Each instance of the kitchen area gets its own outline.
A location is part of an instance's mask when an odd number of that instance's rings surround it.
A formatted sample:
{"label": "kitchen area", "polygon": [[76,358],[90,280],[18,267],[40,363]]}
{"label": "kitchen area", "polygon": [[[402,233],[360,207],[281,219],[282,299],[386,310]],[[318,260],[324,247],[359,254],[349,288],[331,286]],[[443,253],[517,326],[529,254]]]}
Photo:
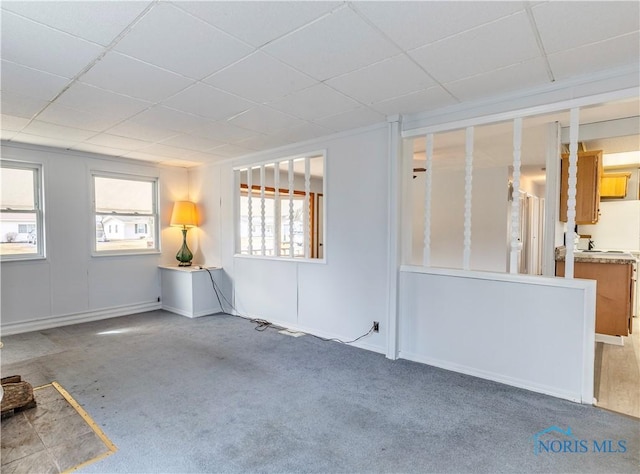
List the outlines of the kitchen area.
{"label": "kitchen area", "polygon": [[[596,280],[596,325],[595,396],[598,406],[640,418],[640,305],[640,286],[637,281],[640,258],[640,150],[639,136],[635,135],[621,140],[610,139],[583,143],[578,155],[575,239],[555,248],[555,276],[564,276],[566,248],[571,245],[574,251],[574,277]],[[566,222],[567,182],[567,170],[568,154],[563,154],[561,170],[559,218],[561,222]],[[636,149],[610,152],[613,144],[621,142],[618,149],[631,147]]]}

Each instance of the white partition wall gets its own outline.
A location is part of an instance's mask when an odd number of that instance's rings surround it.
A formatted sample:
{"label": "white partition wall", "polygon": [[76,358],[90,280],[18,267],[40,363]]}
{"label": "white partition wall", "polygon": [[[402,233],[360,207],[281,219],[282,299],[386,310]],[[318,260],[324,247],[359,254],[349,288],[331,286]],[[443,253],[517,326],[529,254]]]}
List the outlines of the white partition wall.
{"label": "white partition wall", "polygon": [[481,273],[407,266],[402,268],[400,276],[399,333],[399,357],[496,381],[582,403],[593,403],[594,344],[595,334],[595,282],[584,280],[570,280],[520,275]]}

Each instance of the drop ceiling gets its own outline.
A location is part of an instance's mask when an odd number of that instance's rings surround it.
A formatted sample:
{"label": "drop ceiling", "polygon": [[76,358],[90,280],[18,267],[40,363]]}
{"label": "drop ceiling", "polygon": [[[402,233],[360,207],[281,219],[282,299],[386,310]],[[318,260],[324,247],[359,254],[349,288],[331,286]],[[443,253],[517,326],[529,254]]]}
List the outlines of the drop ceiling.
{"label": "drop ceiling", "polygon": [[483,99],[591,73],[639,63],[639,2],[310,2],[118,1],[67,2],[2,1],[1,36],[2,139],[187,167],[226,159],[385,121],[386,115],[423,113],[467,101]]}

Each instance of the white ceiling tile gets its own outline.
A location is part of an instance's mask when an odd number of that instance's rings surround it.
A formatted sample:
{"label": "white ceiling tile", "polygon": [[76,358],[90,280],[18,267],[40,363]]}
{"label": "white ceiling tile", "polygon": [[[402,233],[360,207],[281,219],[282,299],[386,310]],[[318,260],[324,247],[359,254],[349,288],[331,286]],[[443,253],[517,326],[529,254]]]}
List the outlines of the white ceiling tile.
{"label": "white ceiling tile", "polygon": [[152,2],[134,1],[75,1],[71,2],[57,1],[7,1],[2,3],[2,8],[71,34],[106,46],[114,39]]}
{"label": "white ceiling tile", "polygon": [[2,41],[1,48],[2,58],[22,65],[68,78],[72,78],[103,51],[102,47],[86,41],[20,17],[12,13],[4,11],[1,18],[2,30]]}
{"label": "white ceiling tile", "polygon": [[0,98],[1,100],[1,109],[3,114],[15,116],[30,119],[46,106],[50,102],[38,98],[17,94],[3,90]]}
{"label": "white ceiling tile", "polygon": [[19,94],[46,100],[51,100],[69,83],[69,79],[30,68],[14,63],[3,60],[1,68],[1,88],[4,92],[8,90]]}
{"label": "white ceiling tile", "polygon": [[2,130],[15,131],[21,131],[29,122],[30,119],[11,115],[8,115],[3,113],[0,117],[0,122]]}
{"label": "white ceiling tile", "polygon": [[0,139],[8,141],[14,138],[18,133],[17,131],[3,129],[1,130],[0,131]]}
{"label": "white ceiling tile", "polygon": [[190,131],[190,134],[195,136],[207,138],[228,143],[235,143],[256,135],[256,132],[232,125],[225,121],[213,122],[205,121],[198,127]]}
{"label": "white ceiling tile", "polygon": [[95,131],[84,130],[77,128],[68,127],[45,122],[37,120],[33,120],[29,125],[22,130],[25,133],[45,137],[64,139],[75,143],[85,140],[90,137],[96,135]]}
{"label": "white ceiling tile", "polygon": [[536,59],[468,78],[443,85],[460,101],[474,100],[486,97],[497,96],[520,89],[543,85],[550,83],[543,58]]}
{"label": "white ceiling tile", "polygon": [[300,73],[294,69],[271,57],[261,52],[256,52],[223,70],[207,78],[204,82],[223,90],[248,98],[259,103],[264,103],[310,86],[318,82],[313,79]]}
{"label": "white ceiling tile", "polygon": [[162,130],[171,130],[182,133],[187,132],[201,125],[201,119],[191,114],[161,106],[154,106],[132,118],[131,121],[144,126],[153,127],[157,127]]}
{"label": "white ceiling tile", "polygon": [[195,167],[201,165],[203,161],[206,162],[211,162],[217,159],[212,155],[208,155],[202,154],[202,158],[199,157],[200,161],[194,161],[182,159],[167,159],[160,162],[164,165],[169,166],[188,168]]}
{"label": "white ceiling tile", "polygon": [[403,48],[409,50],[461,32],[508,15],[524,8],[524,2],[498,1],[493,2],[467,1],[359,1],[354,3],[355,8],[363,14],[394,41]]}
{"label": "white ceiling tile", "polygon": [[347,7],[343,7],[327,16],[265,46],[264,50],[303,72],[319,80],[325,80],[355,70],[383,59],[397,54],[401,51]]}
{"label": "white ceiling tile", "polygon": [[518,13],[492,23],[411,51],[408,53],[437,80],[442,83],[454,81],[531,59],[540,56],[539,49],[525,13]]}
{"label": "white ceiling tile", "polygon": [[85,139],[85,143],[96,145],[125,150],[137,150],[153,144],[151,142],[104,133]]}
{"label": "white ceiling tile", "polygon": [[319,84],[277,100],[269,104],[269,106],[281,111],[306,120],[313,120],[358,108],[360,104],[322,84]]}
{"label": "white ceiling tile", "polygon": [[109,134],[152,142],[157,142],[178,134],[178,131],[163,128],[158,126],[150,125],[145,125],[137,123],[131,120],[126,120],[106,130]]}
{"label": "white ceiling tile", "polygon": [[216,120],[226,119],[253,107],[253,103],[218,90],[205,84],[198,83],[181,92],[169,99],[163,102],[163,105],[179,110],[201,116],[209,119]]}
{"label": "white ceiling tile", "polygon": [[49,137],[45,137],[37,135],[33,135],[24,133],[18,133],[13,137],[12,141],[16,142],[32,144],[43,146],[47,146],[61,148],[66,149],[71,147],[77,142],[72,140],[55,138]]}
{"label": "white ceiling tile", "polygon": [[228,144],[217,148],[210,150],[210,154],[216,157],[225,158],[235,157],[245,155],[253,152],[256,150],[245,146],[234,145]]}
{"label": "white ceiling tile", "polygon": [[128,158],[157,163],[164,163],[166,159],[150,153],[146,153],[142,151],[132,151],[134,152],[129,152],[123,155],[124,158]]}
{"label": "white ceiling tile", "polygon": [[236,2],[220,1],[213,2],[191,1],[174,2],[179,7],[232,35],[257,47],[261,46],[277,38],[298,28],[340,6],[342,2],[323,2],[319,1],[299,2]]}
{"label": "white ceiling tile", "polygon": [[377,103],[371,105],[371,108],[385,115],[404,114],[420,113],[455,104],[457,101],[440,86],[435,86],[426,90],[413,93],[400,97]]}
{"label": "white ceiling tile", "polygon": [[314,122],[334,132],[348,130],[386,121],[384,115],[369,108],[364,106],[356,109],[345,112],[335,115],[316,120]]}
{"label": "white ceiling tile", "polygon": [[159,3],[116,45],[115,50],[191,78],[201,79],[249,54],[253,49],[228,35],[199,20],[170,4]]}
{"label": "white ceiling tile", "polygon": [[238,143],[238,145],[257,150],[264,150],[268,149],[275,148],[288,144],[285,138],[275,135],[267,135],[259,134]]}
{"label": "white ceiling tile", "polygon": [[162,141],[162,144],[187,149],[185,150],[200,151],[206,151],[218,146],[224,145],[224,142],[207,138],[200,137],[188,134],[181,134]]}
{"label": "white ceiling tile", "polygon": [[38,120],[74,128],[89,130],[99,132],[107,129],[118,123],[120,119],[75,109],[58,104],[52,102],[44,111],[37,116]]}
{"label": "white ceiling tile", "polygon": [[56,100],[56,104],[92,113],[108,119],[119,120],[123,120],[136,114],[148,108],[152,103],[124,96],[81,83],[76,82],[70,87]]}
{"label": "white ceiling tile", "polygon": [[176,158],[180,158],[184,157],[188,153],[184,149],[167,145],[157,143],[146,147],[140,150],[142,152],[151,154],[163,157]]}
{"label": "white ceiling tile", "polygon": [[271,133],[283,129],[303,125],[304,121],[270,108],[262,106],[257,106],[239,115],[228,121],[229,124],[263,133]]}
{"label": "white ceiling tile", "polygon": [[326,81],[328,85],[347,95],[367,104],[393,98],[424,89],[434,85],[434,81],[419,67],[405,55],[399,55],[366,67]]}
{"label": "white ceiling tile", "polygon": [[82,151],[112,156],[120,157],[129,152],[128,150],[104,146],[84,142],[82,143],[78,143],[70,148],[77,151]]}
{"label": "white ceiling tile", "polygon": [[640,27],[640,2],[634,1],[608,1],[556,2],[552,1],[535,6],[532,10],[546,53],[550,54],[560,51],[600,41],[633,32],[637,32]]}
{"label": "white ceiling tile", "polygon": [[314,123],[304,123],[301,125],[281,130],[274,135],[281,138],[282,138],[285,143],[296,143],[327,135],[331,133],[331,130]]}
{"label": "white ceiling tile", "polygon": [[591,73],[629,64],[637,65],[640,57],[640,35],[636,32],[627,35],[570,50],[548,55],[549,64],[556,79],[565,79],[573,76]]}
{"label": "white ceiling tile", "polygon": [[158,102],[180,91],[193,83],[193,80],[180,76],[176,74],[115,52],[109,52],[85,74],[80,78],[81,82],[129,96],[154,102]]}

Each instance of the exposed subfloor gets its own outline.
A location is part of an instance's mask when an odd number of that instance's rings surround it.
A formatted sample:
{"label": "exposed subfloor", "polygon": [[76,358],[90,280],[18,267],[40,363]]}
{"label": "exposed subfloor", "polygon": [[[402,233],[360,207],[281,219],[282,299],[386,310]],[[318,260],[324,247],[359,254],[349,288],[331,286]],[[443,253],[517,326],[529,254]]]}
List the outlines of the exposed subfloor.
{"label": "exposed subfloor", "polygon": [[[80,470],[84,472],[327,472],[636,472],[640,461],[640,422],[631,417],[404,360],[390,361],[380,354],[307,336],[295,338],[270,330],[258,332],[250,322],[232,316],[222,315],[191,319],[160,311],[140,314],[2,338],[2,374],[19,374],[35,386],[57,380],[94,419],[119,450],[114,454]],[[535,436],[551,427],[570,431],[572,437],[557,444],[560,449],[534,454]],[[558,431],[543,435],[552,449],[554,437],[564,438]],[[588,452],[574,452],[577,440],[584,440]]]}
{"label": "exposed subfloor", "polygon": [[627,337],[623,337],[624,345],[618,346],[599,342],[596,346],[596,385],[595,396],[599,407],[640,418],[640,318],[633,318],[633,333]]}

